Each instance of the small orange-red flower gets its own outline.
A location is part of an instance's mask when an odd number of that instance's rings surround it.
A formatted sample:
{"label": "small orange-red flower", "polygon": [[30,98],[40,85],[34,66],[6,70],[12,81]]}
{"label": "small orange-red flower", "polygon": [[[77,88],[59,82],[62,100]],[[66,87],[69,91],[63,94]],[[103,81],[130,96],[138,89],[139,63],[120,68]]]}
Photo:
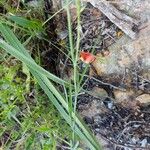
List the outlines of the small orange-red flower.
{"label": "small orange-red flower", "polygon": [[88,52],[81,51],[80,54],[80,60],[84,61],[83,62],[88,64],[93,62],[96,58],[94,55]]}

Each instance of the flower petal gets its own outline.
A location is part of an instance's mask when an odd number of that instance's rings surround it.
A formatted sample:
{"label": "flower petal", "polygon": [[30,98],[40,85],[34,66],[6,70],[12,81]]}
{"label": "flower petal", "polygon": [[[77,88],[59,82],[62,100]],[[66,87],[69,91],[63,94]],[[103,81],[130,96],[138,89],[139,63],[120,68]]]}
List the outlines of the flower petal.
{"label": "flower petal", "polygon": [[84,61],[83,62],[88,64],[94,61],[96,58],[94,55],[88,52],[81,51],[80,54],[80,60]]}

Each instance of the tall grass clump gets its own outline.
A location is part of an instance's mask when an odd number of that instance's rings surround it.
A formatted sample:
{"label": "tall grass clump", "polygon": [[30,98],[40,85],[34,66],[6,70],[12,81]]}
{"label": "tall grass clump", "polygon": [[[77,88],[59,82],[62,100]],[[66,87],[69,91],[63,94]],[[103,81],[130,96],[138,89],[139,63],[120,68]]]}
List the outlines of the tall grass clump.
{"label": "tall grass clump", "polygon": [[[100,150],[101,148],[93,135],[89,130],[82,120],[81,120],[76,111],[77,99],[81,89],[82,89],[81,85],[81,81],[83,74],[80,77],[78,70],[78,65],[80,42],[80,29],[81,23],[80,25],[81,4],[80,0],[76,0],[75,3],[77,10],[77,40],[74,42],[72,30],[72,25],[69,5],[71,1],[67,0],[64,8],[67,12],[68,31],[69,35],[69,40],[68,57],[70,57],[73,65],[73,81],[66,81],[60,78],[46,70],[35,62],[35,61],[31,56],[28,50],[24,46],[21,41],[17,39],[16,35],[13,33],[12,28],[8,27],[8,23],[5,23],[5,21],[0,21],[0,32],[2,36],[0,39],[0,48],[4,50],[11,55],[19,60],[28,68],[30,72],[34,77],[37,83],[38,83],[49,99],[49,102],[53,104],[57,109],[69,126],[72,131],[72,138],[70,143],[68,143],[70,149],[74,150],[78,148],[80,140],[84,141],[91,150]],[[32,30],[44,30],[44,26],[51,18],[47,21],[42,24],[38,25],[38,29],[36,22],[30,21],[31,29],[28,23],[28,20],[16,17],[11,17],[10,19],[18,24],[18,26],[22,26],[24,29],[29,28]],[[64,87],[65,96],[60,92],[56,86],[59,84]]]}

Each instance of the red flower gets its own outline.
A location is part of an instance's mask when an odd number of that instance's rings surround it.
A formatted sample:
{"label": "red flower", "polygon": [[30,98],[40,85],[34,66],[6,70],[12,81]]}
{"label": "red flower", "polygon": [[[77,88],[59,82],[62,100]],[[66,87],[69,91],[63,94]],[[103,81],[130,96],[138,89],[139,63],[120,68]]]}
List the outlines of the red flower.
{"label": "red flower", "polygon": [[88,64],[93,62],[96,58],[94,55],[88,52],[81,51],[80,54],[80,60],[84,61],[83,62]]}

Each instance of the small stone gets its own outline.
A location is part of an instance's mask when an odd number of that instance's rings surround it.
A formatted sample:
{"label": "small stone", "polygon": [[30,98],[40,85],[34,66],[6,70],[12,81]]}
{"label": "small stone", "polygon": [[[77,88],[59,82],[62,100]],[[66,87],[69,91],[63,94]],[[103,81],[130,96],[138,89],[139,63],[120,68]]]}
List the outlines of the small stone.
{"label": "small stone", "polygon": [[131,98],[134,94],[135,93],[131,90],[127,90],[125,91],[117,90],[118,89],[114,90],[114,95],[117,102],[121,102],[125,100],[130,100]]}
{"label": "small stone", "polygon": [[143,94],[139,96],[135,99],[141,103],[150,103],[150,94]]}
{"label": "small stone", "polygon": [[100,88],[96,86],[96,87],[93,88],[91,92],[90,90],[91,95],[92,95],[99,98],[108,97],[108,95],[106,91],[102,88]]}
{"label": "small stone", "polygon": [[11,101],[15,100],[15,96],[13,94],[10,98]]}
{"label": "small stone", "polygon": [[147,143],[147,139],[146,138],[144,139],[139,143],[141,143],[141,147],[146,147]]}
{"label": "small stone", "polygon": [[103,101],[103,104],[109,109],[113,109],[114,108],[114,104],[112,100],[113,99],[107,98]]}
{"label": "small stone", "polygon": [[93,124],[94,123],[93,118],[91,118],[87,116],[86,116],[83,118],[86,124]]}

